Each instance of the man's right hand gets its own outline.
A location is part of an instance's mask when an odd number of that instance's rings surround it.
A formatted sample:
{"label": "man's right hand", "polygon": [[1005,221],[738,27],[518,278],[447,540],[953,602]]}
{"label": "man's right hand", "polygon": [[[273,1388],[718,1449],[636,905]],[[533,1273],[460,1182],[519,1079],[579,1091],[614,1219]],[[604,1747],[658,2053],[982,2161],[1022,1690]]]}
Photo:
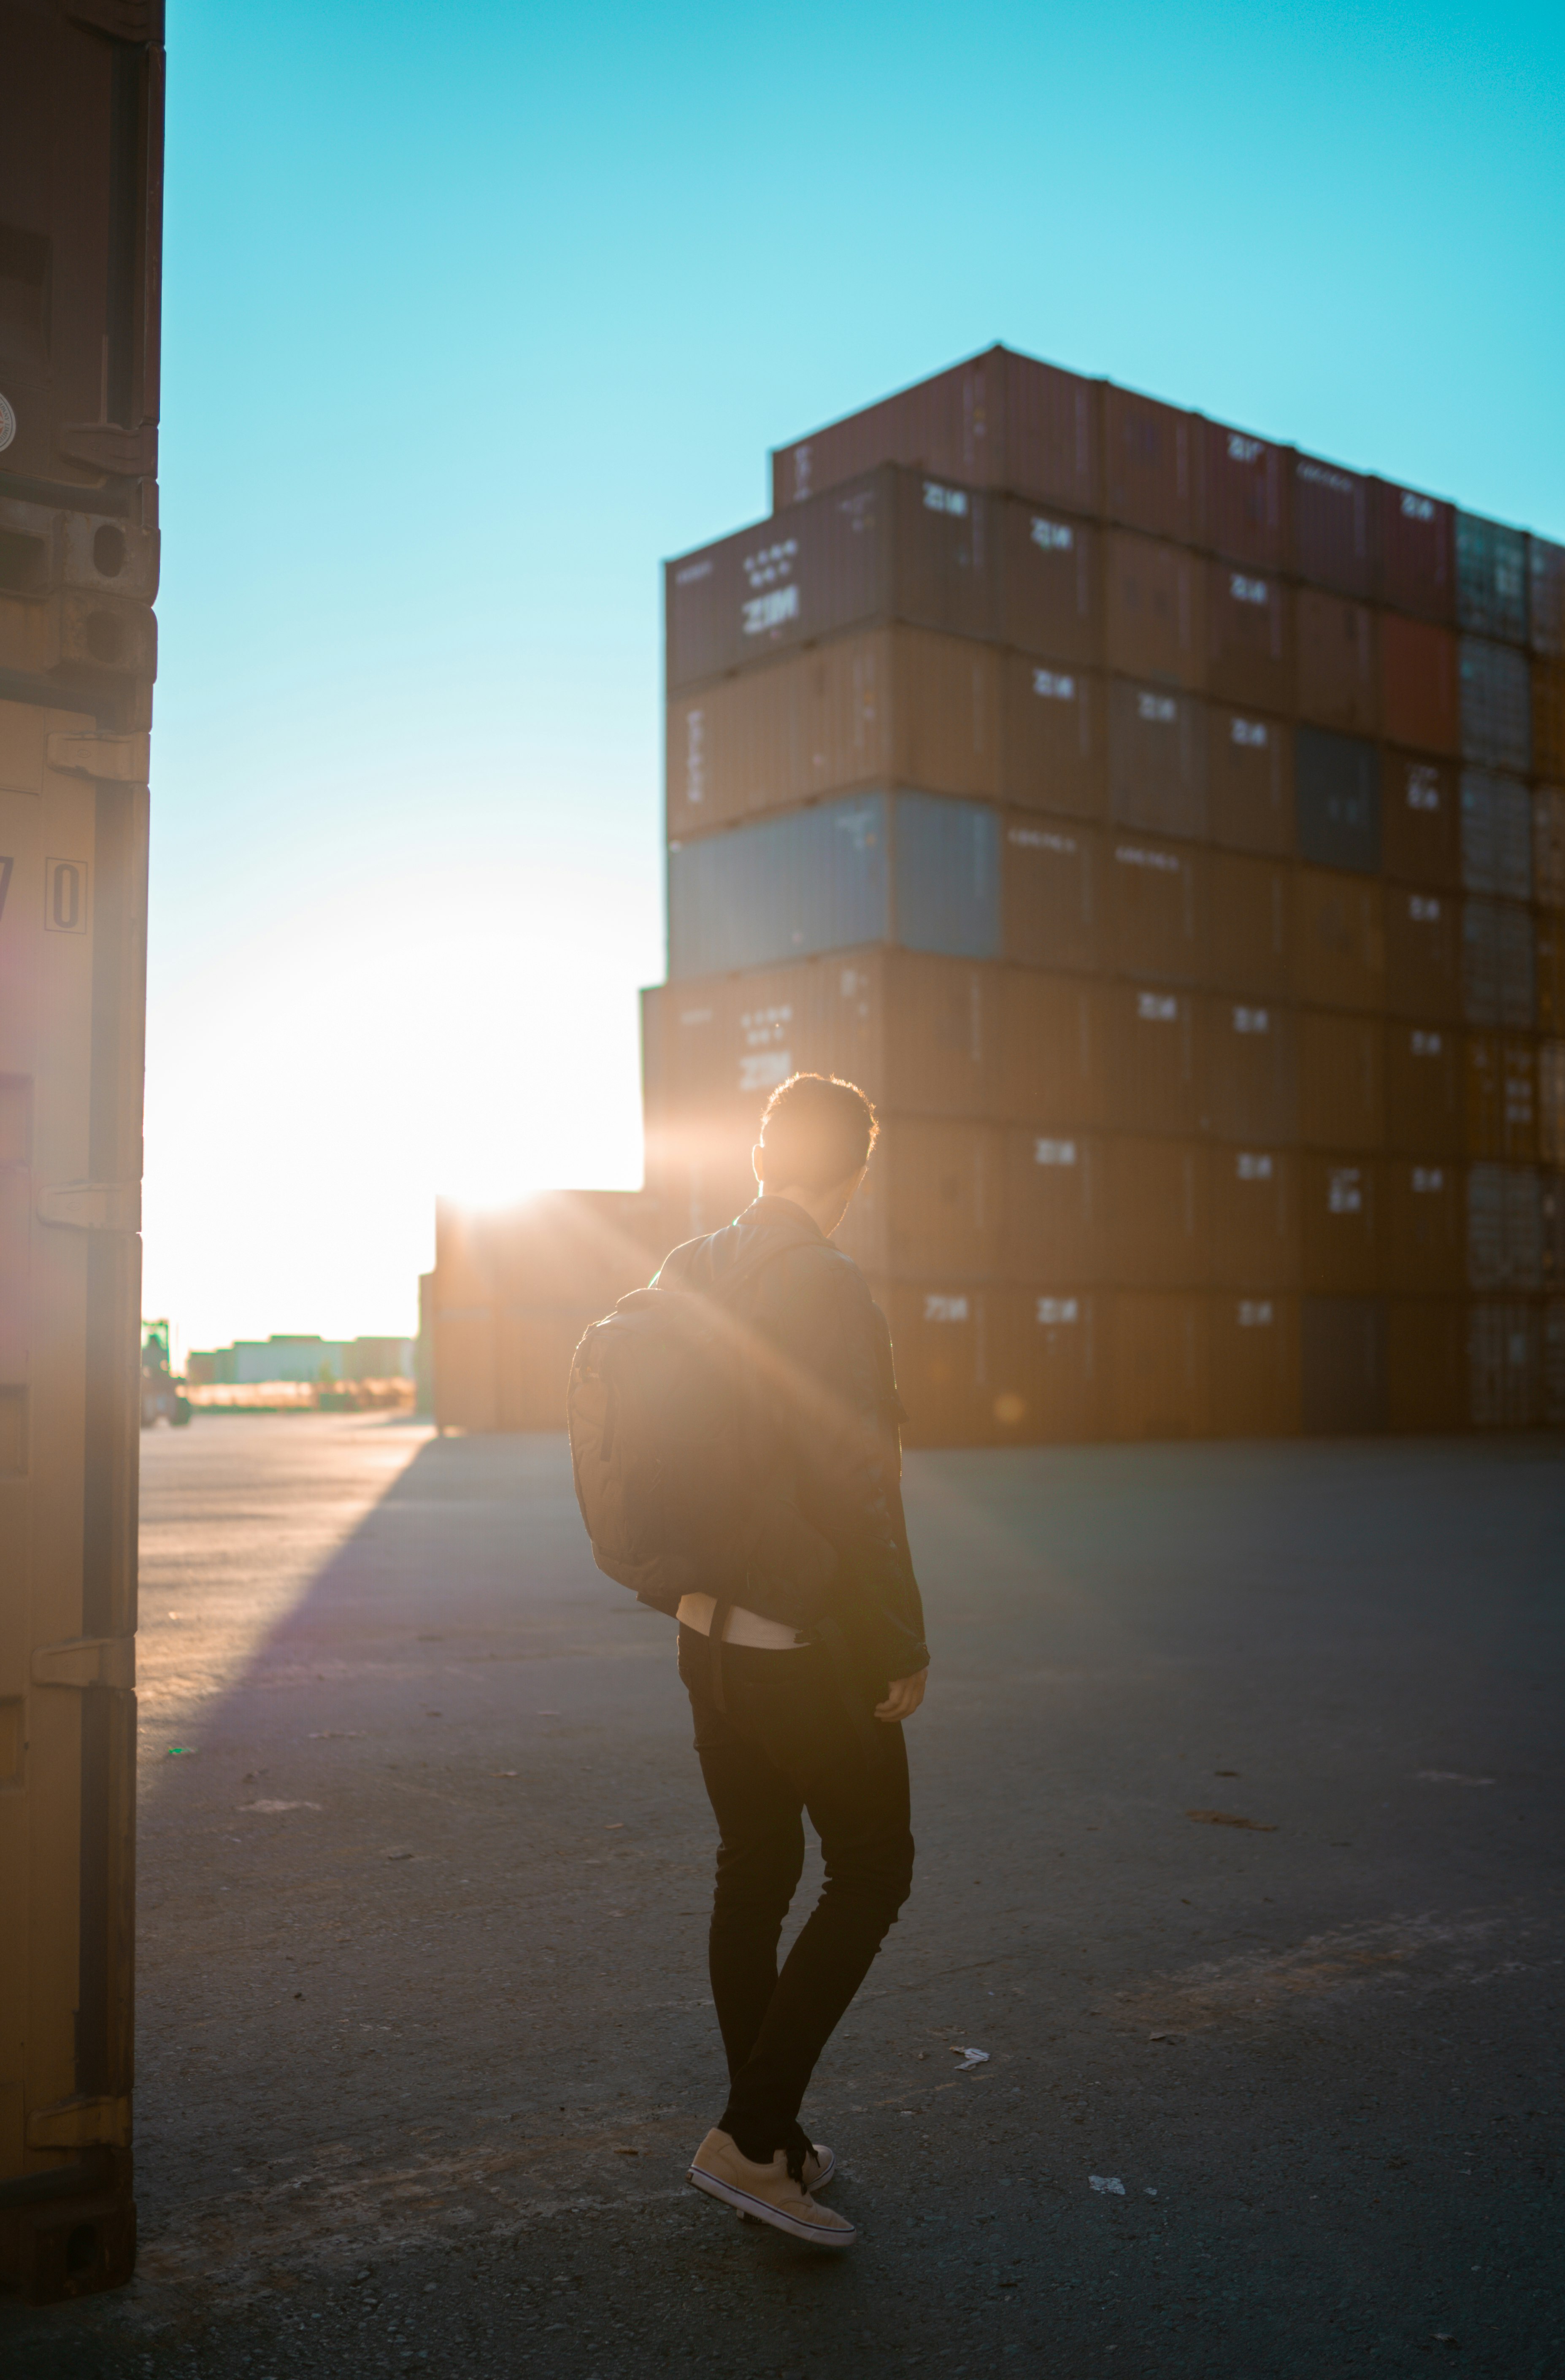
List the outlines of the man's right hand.
{"label": "man's right hand", "polygon": [[874,1708],[874,1718],[888,1723],[900,1722],[909,1718],[917,1710],[924,1697],[928,1672],[927,1669],[912,1676],[891,1682],[886,1699]]}

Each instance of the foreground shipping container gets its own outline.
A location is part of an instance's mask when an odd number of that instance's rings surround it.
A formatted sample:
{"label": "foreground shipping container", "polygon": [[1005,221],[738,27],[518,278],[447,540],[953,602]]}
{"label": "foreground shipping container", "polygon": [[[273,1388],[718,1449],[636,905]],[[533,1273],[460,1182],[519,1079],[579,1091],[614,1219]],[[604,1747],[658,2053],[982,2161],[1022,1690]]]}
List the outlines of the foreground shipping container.
{"label": "foreground shipping container", "polygon": [[158,562],[156,465],[163,63],[161,10],[6,3],[0,19],[0,1896],[8,1932],[0,1971],[0,2287],[40,2303],[124,2283],[135,2263],[131,2139],[134,1897],[136,1536],[140,1420],[140,1197],[149,755]]}

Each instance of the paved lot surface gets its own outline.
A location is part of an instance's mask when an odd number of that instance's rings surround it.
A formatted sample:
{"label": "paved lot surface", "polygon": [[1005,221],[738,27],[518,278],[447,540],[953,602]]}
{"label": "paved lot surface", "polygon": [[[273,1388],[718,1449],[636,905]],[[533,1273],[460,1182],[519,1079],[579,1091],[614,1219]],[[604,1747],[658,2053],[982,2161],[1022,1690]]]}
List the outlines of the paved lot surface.
{"label": "paved lot surface", "polygon": [[1565,1595],[1565,1451],[1558,1441],[976,1452],[913,1458],[908,1500],[938,1665],[910,1730],[921,1868],[913,1901],[821,2068],[807,2114],[843,2160],[834,2197],[865,2231],[846,2259],[827,2261],[695,2197],[681,2172],[723,2095],[703,1958],[711,1842],[666,1624],[596,1574],[583,1549],[562,1441],[447,1439],[368,1418],[211,1418],[145,1440],[138,2281],[114,2299],[0,2318],[0,2368],[30,2380],[167,2373],[220,2380],[400,2374],[621,2380],[666,2368],[752,2375],[1029,2374],[1238,2380],[1432,2372],[1535,2380],[1565,2374],[1559,2197],[1561,1659]]}

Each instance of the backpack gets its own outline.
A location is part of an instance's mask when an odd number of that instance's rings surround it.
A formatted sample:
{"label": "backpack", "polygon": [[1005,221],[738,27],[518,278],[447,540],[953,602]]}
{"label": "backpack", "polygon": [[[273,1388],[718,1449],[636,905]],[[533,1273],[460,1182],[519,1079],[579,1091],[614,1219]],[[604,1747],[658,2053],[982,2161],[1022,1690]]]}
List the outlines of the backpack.
{"label": "backpack", "polygon": [[766,1415],[745,1330],[729,1311],[734,1290],[766,1264],[805,1242],[791,1238],[758,1251],[706,1291],[643,1287],[621,1298],[613,1312],[589,1327],[575,1351],[566,1396],[576,1493],[598,1567],[656,1609],[673,1614],[683,1595],[700,1591],[724,1604],[743,1579],[757,1525]]}

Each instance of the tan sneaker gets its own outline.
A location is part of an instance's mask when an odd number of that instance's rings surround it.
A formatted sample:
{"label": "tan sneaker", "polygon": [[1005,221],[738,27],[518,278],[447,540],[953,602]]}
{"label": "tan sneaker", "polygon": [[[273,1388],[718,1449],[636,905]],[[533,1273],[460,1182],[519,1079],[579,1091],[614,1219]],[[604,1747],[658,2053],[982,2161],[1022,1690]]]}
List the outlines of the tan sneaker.
{"label": "tan sneaker", "polygon": [[855,2228],[834,2212],[817,2204],[809,2192],[788,2174],[785,2152],[779,2150],[765,2166],[745,2158],[731,2137],[716,2128],[710,2131],[697,2152],[686,2177],[694,2186],[738,2211],[813,2245],[837,2250],[852,2246],[858,2237]]}
{"label": "tan sneaker", "polygon": [[813,2192],[826,2186],[834,2176],[836,2161],[832,2148],[816,2142],[802,2160],[802,2177],[806,2192]]}

